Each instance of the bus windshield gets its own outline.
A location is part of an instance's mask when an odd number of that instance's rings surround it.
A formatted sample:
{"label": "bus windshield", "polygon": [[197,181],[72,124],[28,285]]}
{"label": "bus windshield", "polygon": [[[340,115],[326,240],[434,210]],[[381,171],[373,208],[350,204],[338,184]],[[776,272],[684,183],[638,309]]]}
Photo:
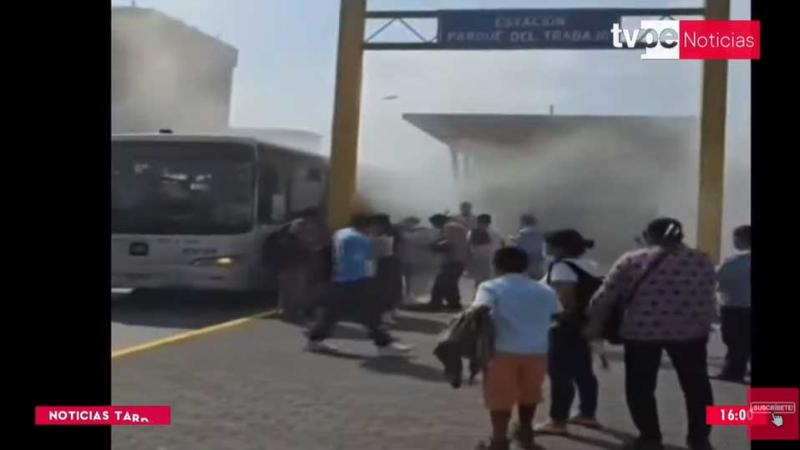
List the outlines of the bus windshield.
{"label": "bus windshield", "polygon": [[221,143],[123,141],[112,143],[112,233],[139,234],[238,234],[251,231],[255,223],[254,204],[254,192],[255,180],[253,147],[242,144]]}

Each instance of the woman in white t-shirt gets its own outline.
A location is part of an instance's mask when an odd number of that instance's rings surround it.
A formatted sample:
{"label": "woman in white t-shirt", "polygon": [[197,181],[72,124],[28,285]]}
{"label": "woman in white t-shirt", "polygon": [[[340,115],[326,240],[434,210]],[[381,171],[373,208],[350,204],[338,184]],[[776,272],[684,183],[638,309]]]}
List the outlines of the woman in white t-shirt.
{"label": "woman in white t-shirt", "polygon": [[[550,378],[551,396],[550,420],[535,427],[539,433],[566,434],[568,422],[590,427],[600,427],[594,415],[597,409],[598,383],[593,371],[591,345],[582,333],[587,317],[588,304],[592,293],[600,285],[601,280],[597,263],[585,256],[586,251],[594,246],[594,242],[586,239],[576,230],[566,229],[549,232],[545,238],[545,253],[552,259],[542,282],[557,292],[562,308],[555,321],[550,334],[548,369]],[[579,413],[573,417],[569,416],[576,386],[579,396]]]}

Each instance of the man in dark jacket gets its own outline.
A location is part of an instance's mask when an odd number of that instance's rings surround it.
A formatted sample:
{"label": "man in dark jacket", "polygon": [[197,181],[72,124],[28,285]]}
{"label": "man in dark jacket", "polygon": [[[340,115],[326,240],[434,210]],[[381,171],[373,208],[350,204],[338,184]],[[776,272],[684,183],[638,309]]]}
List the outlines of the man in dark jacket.
{"label": "man in dark jacket", "polygon": [[322,250],[326,246],[327,236],[316,210],[308,210],[300,213],[297,218],[277,231],[266,240],[264,252],[267,263],[277,275],[278,285],[279,306],[283,319],[290,322],[302,322],[309,305],[321,294],[323,257]]}
{"label": "man in dark jacket", "polygon": [[403,237],[398,228],[391,223],[390,215],[378,214],[372,217],[378,233],[373,239],[378,242],[386,244],[384,249],[381,245],[381,254],[378,255],[376,277],[380,287],[380,292],[384,305],[385,321],[389,322],[393,321],[392,314],[402,301],[403,295],[403,274],[400,254]]}

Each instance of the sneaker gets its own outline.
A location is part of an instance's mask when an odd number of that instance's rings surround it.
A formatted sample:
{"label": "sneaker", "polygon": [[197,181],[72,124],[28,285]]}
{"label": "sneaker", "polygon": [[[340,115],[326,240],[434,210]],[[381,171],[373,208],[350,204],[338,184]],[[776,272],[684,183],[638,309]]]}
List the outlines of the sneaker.
{"label": "sneaker", "polygon": [[569,423],[571,423],[593,429],[600,429],[604,427],[600,424],[595,417],[581,414],[578,414],[569,419]]}
{"label": "sneaker", "polygon": [[392,312],[385,312],[382,318],[383,323],[391,325],[395,325],[397,322],[396,315]]}
{"label": "sneaker", "polygon": [[314,353],[335,353],[339,351],[338,348],[324,341],[308,341],[305,350]]}
{"label": "sneaker", "polygon": [[664,446],[662,442],[658,441],[646,440],[640,439],[642,438],[638,438],[629,441],[623,445],[622,450],[664,450]]}
{"label": "sneaker", "polygon": [[399,357],[406,356],[412,349],[412,347],[398,343],[394,342],[388,345],[377,348],[378,356],[385,357]]}
{"label": "sneaker", "polygon": [[566,423],[560,423],[550,420],[549,421],[539,424],[534,427],[534,432],[538,434],[545,434],[558,435],[563,436],[569,434]]}
{"label": "sneaker", "polygon": [[462,311],[463,308],[462,305],[458,304],[456,305],[447,305],[446,307],[446,311],[451,312],[458,312]]}

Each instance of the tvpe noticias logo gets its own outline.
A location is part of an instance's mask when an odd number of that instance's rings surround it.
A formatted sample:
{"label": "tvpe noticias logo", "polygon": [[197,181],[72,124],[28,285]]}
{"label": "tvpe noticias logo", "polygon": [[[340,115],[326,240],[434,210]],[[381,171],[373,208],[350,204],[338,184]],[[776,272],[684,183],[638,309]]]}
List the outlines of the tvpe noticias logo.
{"label": "tvpe noticias logo", "polygon": [[642,20],[640,28],[624,29],[616,22],[611,29],[613,47],[618,48],[645,48],[641,58],[656,60],[671,59],[710,60],[733,59],[760,59],[760,23],[756,21],[714,21],[692,20]]}

